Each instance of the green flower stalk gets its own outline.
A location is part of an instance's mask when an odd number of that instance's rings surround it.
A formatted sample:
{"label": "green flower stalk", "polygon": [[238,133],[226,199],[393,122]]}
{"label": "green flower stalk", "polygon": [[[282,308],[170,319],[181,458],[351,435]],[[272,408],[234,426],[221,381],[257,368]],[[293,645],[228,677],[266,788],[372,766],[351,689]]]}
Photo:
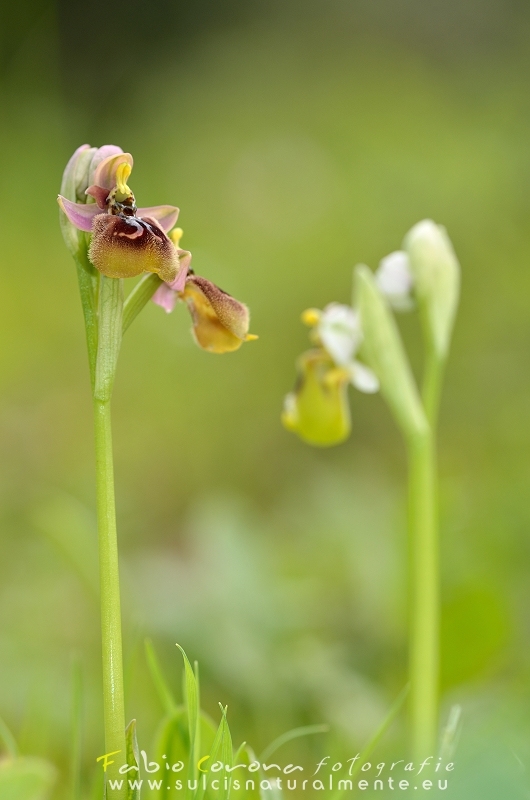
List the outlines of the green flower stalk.
{"label": "green flower stalk", "polygon": [[[119,572],[111,424],[111,398],[123,334],[150,299],[170,312],[179,299],[191,312],[194,336],[199,346],[210,352],[223,353],[238,349],[243,342],[255,338],[248,333],[249,315],[247,307],[207,280],[193,274],[190,253],[178,247],[183,231],[174,228],[179,214],[177,207],[165,205],[139,209],[128,183],[133,164],[132,156],[111,144],[96,149],[84,144],[74,153],[65,170],[58,200],[61,210],[61,226],[65,242],[76,263],[86,334],[94,412],[98,533],[99,549],[105,752],[113,756],[105,760],[107,780],[119,778],[118,769],[127,759],[124,699]],[[139,281],[124,300],[124,279],[139,277]],[[123,797],[121,790],[111,790],[107,782],[107,798]]]}
{"label": "green flower stalk", "polygon": [[[405,238],[403,250],[392,253],[382,260],[375,275],[363,264],[355,269],[355,308],[330,304],[322,312],[311,309],[304,313],[303,320],[312,327],[312,339],[317,349],[302,356],[299,363],[300,376],[294,391],[286,397],[282,419],[286,427],[311,444],[337,445],[349,435],[350,419],[346,396],[348,381],[365,391],[381,391],[405,439],[409,465],[409,607],[409,673],[410,679],[409,710],[412,752],[416,759],[435,754],[438,730],[439,684],[439,621],[440,605],[436,457],[436,427],[443,371],[448,353],[459,296],[460,268],[446,231],[429,219],[415,225]],[[391,308],[402,311],[413,309],[416,304],[420,312],[425,342],[425,364],[422,393],[418,389]],[[357,352],[362,362],[353,358]]]}

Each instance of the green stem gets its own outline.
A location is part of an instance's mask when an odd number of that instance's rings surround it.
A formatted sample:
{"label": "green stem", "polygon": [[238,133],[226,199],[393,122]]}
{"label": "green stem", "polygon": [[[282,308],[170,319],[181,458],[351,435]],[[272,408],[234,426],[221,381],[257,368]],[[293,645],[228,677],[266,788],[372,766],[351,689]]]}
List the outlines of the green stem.
{"label": "green stem", "polygon": [[[106,779],[121,779],[117,769],[126,762],[125,716],[118,550],[116,523],[113,459],[111,423],[111,399],[122,334],[123,290],[122,280],[101,276],[99,284],[97,353],[94,384],[94,409],[96,460],[96,477],[100,578],[104,719],[106,753],[115,753],[106,772]],[[111,791],[108,786],[106,798],[120,798],[125,795],[119,790]]]}
{"label": "green stem", "polygon": [[429,427],[424,433],[420,434],[409,441],[409,470],[410,582],[411,586],[410,605],[410,643],[409,659],[410,681],[410,711],[413,757],[420,760],[435,753],[438,724],[439,670],[439,550],[436,507],[436,479],[434,437]]}
{"label": "green stem", "polygon": [[125,724],[120,602],[118,551],[115,508],[110,399],[105,402],[94,398],[94,409],[96,457],[97,506],[99,549],[103,686],[105,741],[105,753],[111,753],[119,751],[120,755],[115,757],[114,765],[108,767],[106,774],[107,778],[119,777],[117,770],[120,764],[126,763]]}
{"label": "green stem", "polygon": [[428,424],[426,429],[410,437],[408,441],[409,467],[409,537],[411,594],[410,599],[410,633],[409,656],[410,684],[410,717],[413,753],[416,760],[435,755],[438,730],[439,697],[440,619],[439,535],[438,531],[437,498],[436,431],[442,380],[445,363],[432,346],[428,348],[422,390],[423,405]]}

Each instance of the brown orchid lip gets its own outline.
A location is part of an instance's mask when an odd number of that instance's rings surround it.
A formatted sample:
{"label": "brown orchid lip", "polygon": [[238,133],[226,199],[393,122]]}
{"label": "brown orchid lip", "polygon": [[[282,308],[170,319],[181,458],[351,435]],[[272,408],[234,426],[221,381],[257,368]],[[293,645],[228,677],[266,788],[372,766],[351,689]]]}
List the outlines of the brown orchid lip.
{"label": "brown orchid lip", "polygon": [[145,271],[159,274],[163,281],[171,281],[175,279],[179,266],[178,255],[171,241],[153,219],[137,217],[133,215],[102,213],[93,218],[93,235],[89,251],[89,258],[98,270],[109,277],[132,277]]}
{"label": "brown orchid lip", "polygon": [[166,236],[160,228],[153,223],[153,221],[136,217],[135,213],[128,215],[120,213],[115,215],[126,227],[133,228],[130,232],[123,228],[117,220],[117,227],[113,232],[114,236],[124,237],[133,240],[143,236],[145,230],[162,241],[168,240]]}

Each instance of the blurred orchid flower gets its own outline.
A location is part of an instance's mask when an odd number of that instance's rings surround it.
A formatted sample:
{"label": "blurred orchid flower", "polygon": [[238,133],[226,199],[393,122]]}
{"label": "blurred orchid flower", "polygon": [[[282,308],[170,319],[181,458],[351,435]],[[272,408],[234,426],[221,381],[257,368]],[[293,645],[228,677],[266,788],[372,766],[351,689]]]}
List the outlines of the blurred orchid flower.
{"label": "blurred orchid flower", "polygon": [[[176,224],[179,211],[175,206],[164,205],[138,209],[133,193],[127,183],[132,170],[133,158],[118,147],[109,145],[96,149],[83,144],[73,155],[65,170],[62,189],[68,189],[58,196],[59,204],[69,222],[78,230],[93,233],[88,254],[91,262],[102,274],[114,278],[133,277],[145,272],[157,273],[163,280],[176,282],[183,288],[186,276],[186,259],[180,261],[179,252],[173,245],[167,234]],[[74,202],[85,198],[85,202]]]}
{"label": "blurred orchid flower", "polygon": [[415,304],[411,294],[415,283],[408,254],[403,251],[394,251],[381,260],[375,275],[376,284],[382,294],[386,296],[391,306],[398,311],[407,311],[413,309]]}
{"label": "blurred orchid flower", "polygon": [[342,368],[353,386],[360,391],[367,393],[377,392],[379,388],[379,383],[374,373],[362,363],[354,358],[362,342],[362,333],[359,315],[357,311],[349,306],[337,303],[330,303],[321,311],[317,309],[307,309],[302,316],[302,321],[313,329],[311,337],[316,344],[324,348],[336,366]]}
{"label": "blurred orchid flower", "polygon": [[308,443],[319,446],[332,446],[340,443],[348,437],[351,429],[351,424],[347,393],[347,388],[350,378],[347,371],[336,366],[327,352],[322,347],[306,352],[299,357],[297,364],[298,379],[294,390],[285,397],[281,420],[284,426],[297,434]]}
{"label": "blurred orchid flower", "polygon": [[378,379],[371,370],[355,358],[362,341],[362,334],[359,315],[355,309],[339,303],[331,303],[322,310],[308,309],[302,314],[302,321],[312,328],[311,337],[316,348],[301,355],[297,365],[298,380],[294,390],[285,398],[282,421],[286,428],[295,432],[304,440],[314,445],[327,446],[338,444],[346,439],[350,432],[351,426],[347,395],[347,387],[350,383],[362,392],[373,393],[379,389]]}
{"label": "blurred orchid flower", "polygon": [[[223,353],[237,350],[243,342],[255,340],[257,336],[248,333],[249,323],[249,312],[246,306],[206,279],[195,275],[189,268],[191,260],[191,252],[176,249],[181,256],[181,263],[185,279],[183,285],[180,273],[175,280],[163,283],[153,296],[153,301],[168,313],[172,312],[178,299],[185,303],[191,315],[195,340],[201,348],[214,353]],[[170,236],[177,249],[183,231],[177,227]]]}

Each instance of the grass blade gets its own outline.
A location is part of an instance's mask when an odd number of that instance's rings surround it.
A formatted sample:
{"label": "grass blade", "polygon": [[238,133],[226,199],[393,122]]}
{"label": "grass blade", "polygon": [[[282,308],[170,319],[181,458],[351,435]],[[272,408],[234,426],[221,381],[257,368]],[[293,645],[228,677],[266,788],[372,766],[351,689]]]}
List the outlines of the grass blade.
{"label": "grass blade", "polygon": [[[139,775],[139,753],[136,734],[136,720],[133,719],[126,728],[126,762],[128,766],[135,766],[138,768],[127,774],[127,781],[128,785],[127,794],[127,800],[140,800],[140,788],[131,788],[131,784],[134,784]],[[130,774],[131,781],[128,780]]]}
{"label": "grass blade", "polygon": [[[197,761],[199,756],[198,739],[199,703],[199,697],[197,681],[193,670],[185,652],[178,643],[177,645],[183,657],[185,670],[185,689],[189,731],[189,767],[188,774],[189,780],[193,781],[197,776]],[[187,787],[186,794],[186,798],[191,798],[194,792]]]}
{"label": "grass blade", "polygon": [[461,728],[461,719],[462,707],[459,705],[453,705],[450,710],[448,720],[441,737],[440,750],[440,756],[446,763],[452,759],[457,746]]}
{"label": "grass blade", "polygon": [[[210,768],[216,761],[220,761],[232,767],[233,754],[231,734],[229,728],[226,717],[227,707],[223,707],[220,703],[222,717],[211,748],[208,763]],[[231,781],[229,778],[228,787],[226,790],[224,778],[226,773],[219,772],[218,776],[221,786],[216,796],[216,800],[227,800],[230,792],[230,785]],[[205,789],[202,778],[206,776],[202,776],[194,800],[203,800]],[[209,789],[209,794],[211,797],[211,792]]]}
{"label": "grass blade", "polygon": [[[362,765],[369,757],[380,741],[388,730],[400,711],[409,692],[409,685],[407,684],[395,700],[388,713],[374,734],[361,753],[359,758],[356,763],[351,772],[350,778],[353,779],[358,773]],[[334,793],[332,800],[339,800],[344,794],[347,789],[342,789]]]}
{"label": "grass blade", "polygon": [[329,732],[329,726],[324,724],[317,724],[315,725],[305,726],[293,729],[279,736],[269,744],[261,754],[258,760],[263,763],[277,750],[289,741],[301,737],[321,733],[325,733]]}
{"label": "grass blade", "polygon": [[147,638],[144,643],[146,658],[150,674],[154,685],[165,712],[169,715],[173,715],[176,709],[176,704],[172,694],[163,675],[152,641]]}

